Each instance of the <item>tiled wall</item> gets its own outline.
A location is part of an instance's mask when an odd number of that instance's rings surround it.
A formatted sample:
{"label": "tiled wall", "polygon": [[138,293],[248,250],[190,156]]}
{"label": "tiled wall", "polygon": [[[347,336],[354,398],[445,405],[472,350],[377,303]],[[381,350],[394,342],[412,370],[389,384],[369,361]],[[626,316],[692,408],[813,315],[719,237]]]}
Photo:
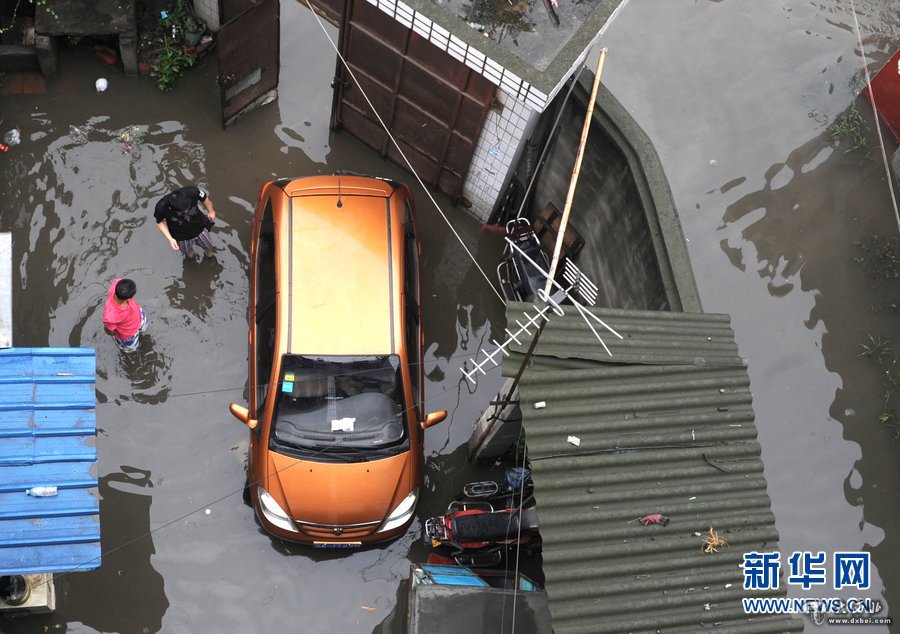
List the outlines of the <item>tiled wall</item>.
{"label": "tiled wall", "polygon": [[502,111],[490,110],[474,153],[471,165],[463,186],[463,196],[472,203],[471,212],[483,221],[487,220],[496,203],[500,197],[513,169],[517,162],[525,141],[529,138],[540,114],[518,99],[498,88],[497,101],[502,104]]}
{"label": "tiled wall", "polygon": [[410,7],[401,0],[366,0],[398,22],[426,38],[433,44],[486,78],[498,87],[497,99],[503,106],[502,111],[492,109],[489,113],[474,154],[463,188],[463,196],[473,204],[470,211],[480,219],[486,220],[500,197],[524,145],[530,135],[540,113],[548,103],[548,96],[495,61]]}
{"label": "tiled wall", "polygon": [[[473,159],[463,186],[463,194],[472,204],[470,211],[480,219],[486,220],[500,197],[526,141],[529,137],[540,113],[548,102],[548,96],[510,71],[413,9],[401,0],[366,0],[397,21],[421,35],[498,86],[497,101],[504,107],[490,110],[474,153]],[[196,14],[207,23],[211,31],[219,28],[218,0],[193,0]]]}
{"label": "tiled wall", "polygon": [[193,0],[193,4],[196,16],[205,21],[209,29],[213,31],[217,31],[220,25],[218,7],[218,0]]}
{"label": "tiled wall", "polygon": [[445,28],[435,23],[425,16],[417,12],[401,0],[366,0],[371,4],[390,16],[396,21],[424,37],[437,47],[468,66],[502,89],[531,105],[533,109],[542,110],[548,102],[546,95],[529,83],[451,33]]}

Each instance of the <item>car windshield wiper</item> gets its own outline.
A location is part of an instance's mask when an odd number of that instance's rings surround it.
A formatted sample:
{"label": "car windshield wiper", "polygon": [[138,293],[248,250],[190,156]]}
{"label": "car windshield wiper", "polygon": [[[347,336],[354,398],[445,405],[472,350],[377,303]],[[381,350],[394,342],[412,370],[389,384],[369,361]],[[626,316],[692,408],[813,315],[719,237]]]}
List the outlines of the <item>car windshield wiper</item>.
{"label": "car windshield wiper", "polygon": [[352,463],[361,462],[366,462],[370,459],[361,453],[363,449],[352,447],[345,447],[344,450],[335,450],[334,445],[328,445],[323,447],[306,445],[273,437],[273,440],[276,446],[282,449],[284,453],[303,459],[313,459],[318,457],[322,457],[332,460]]}

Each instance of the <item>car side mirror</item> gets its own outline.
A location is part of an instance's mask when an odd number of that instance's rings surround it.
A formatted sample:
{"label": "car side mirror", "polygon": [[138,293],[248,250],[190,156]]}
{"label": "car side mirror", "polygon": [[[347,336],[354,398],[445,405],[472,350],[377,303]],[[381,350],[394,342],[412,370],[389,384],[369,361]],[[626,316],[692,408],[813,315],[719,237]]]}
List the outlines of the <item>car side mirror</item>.
{"label": "car side mirror", "polygon": [[438,410],[440,411],[433,412],[426,415],[425,420],[420,423],[421,428],[424,430],[441,422],[446,419],[448,413],[444,410]]}
{"label": "car side mirror", "polygon": [[256,428],[259,420],[250,418],[249,409],[236,403],[231,403],[229,407],[231,413],[239,420],[252,430]]}

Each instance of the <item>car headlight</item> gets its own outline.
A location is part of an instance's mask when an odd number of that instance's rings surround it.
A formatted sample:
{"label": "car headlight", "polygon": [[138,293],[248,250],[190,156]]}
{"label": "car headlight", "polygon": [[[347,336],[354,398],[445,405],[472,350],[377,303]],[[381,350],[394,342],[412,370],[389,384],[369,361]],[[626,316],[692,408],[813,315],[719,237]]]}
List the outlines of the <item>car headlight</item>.
{"label": "car headlight", "polygon": [[411,518],[415,510],[418,494],[418,489],[415,489],[400,503],[382,523],[377,532],[383,532],[391,530],[403,525]]}
{"label": "car headlight", "polygon": [[273,525],[279,528],[293,532],[299,532],[293,521],[268,492],[262,487],[258,485],[257,490],[261,510],[266,519]]}

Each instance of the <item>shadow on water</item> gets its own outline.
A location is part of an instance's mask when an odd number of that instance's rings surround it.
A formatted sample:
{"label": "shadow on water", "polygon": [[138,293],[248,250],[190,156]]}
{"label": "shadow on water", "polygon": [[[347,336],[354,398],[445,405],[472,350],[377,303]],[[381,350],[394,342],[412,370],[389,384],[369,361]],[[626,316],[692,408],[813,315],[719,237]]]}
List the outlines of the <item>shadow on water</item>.
{"label": "shadow on water", "polygon": [[201,321],[206,322],[208,318],[208,311],[212,308],[215,297],[216,283],[224,269],[223,265],[214,257],[202,256],[203,260],[198,262],[195,258],[184,258],[184,267],[181,277],[173,277],[169,285],[164,289],[172,308],[190,312]]}
{"label": "shadow on water", "polygon": [[[163,617],[169,606],[162,575],[154,569],[151,560],[156,552],[150,530],[151,482],[151,472],[122,464],[119,470],[99,478],[100,510],[101,517],[118,516],[118,522],[104,522],[102,526],[102,565],[96,570],[56,576],[57,598],[57,612],[49,615],[16,618],[3,623],[3,631],[9,634],[24,634],[34,632],[70,632],[66,622],[87,626],[98,632],[129,634],[143,634],[160,631]],[[75,627],[70,631],[83,631],[83,627]]]}
{"label": "shadow on water", "polygon": [[[795,549],[870,550],[874,567],[872,589],[895,604],[900,590],[900,533],[894,529],[900,522],[897,487],[900,477],[900,442],[893,429],[878,421],[884,409],[884,393],[878,366],[861,354],[870,334],[892,342],[900,339],[896,308],[900,295],[900,279],[878,274],[877,254],[860,250],[876,236],[896,236],[897,226],[890,209],[885,175],[879,158],[866,158],[861,151],[848,152],[825,131],[766,170],[764,188],[741,197],[726,209],[720,229],[722,250],[736,269],[755,272],[766,282],[769,295],[785,303],[784,323],[772,323],[772,331],[797,331],[788,318],[807,312],[803,325],[820,349],[825,372],[816,371],[817,360],[805,353],[771,349],[769,366],[755,369],[754,383],[777,405],[779,432],[766,432],[765,426],[777,421],[759,421],[761,433],[777,433],[781,441],[763,446],[767,464],[795,464],[798,452],[806,455],[801,469],[816,472],[815,481],[798,486],[793,468],[789,473],[767,467],[766,475],[775,498],[790,506],[776,510],[783,541]],[[828,390],[828,372],[840,377],[836,390]],[[836,501],[842,496],[854,511]],[[723,192],[740,183],[724,184]],[[824,520],[829,528],[816,528]]]}
{"label": "shadow on water", "polygon": [[[165,402],[171,390],[172,376],[170,372],[171,362],[168,357],[160,351],[156,350],[157,346],[153,334],[148,332],[141,335],[139,349],[134,353],[119,353],[119,367],[130,382],[132,388],[131,399],[138,403],[155,404]],[[122,400],[129,400],[123,394]],[[150,391],[159,387],[154,393]]]}

